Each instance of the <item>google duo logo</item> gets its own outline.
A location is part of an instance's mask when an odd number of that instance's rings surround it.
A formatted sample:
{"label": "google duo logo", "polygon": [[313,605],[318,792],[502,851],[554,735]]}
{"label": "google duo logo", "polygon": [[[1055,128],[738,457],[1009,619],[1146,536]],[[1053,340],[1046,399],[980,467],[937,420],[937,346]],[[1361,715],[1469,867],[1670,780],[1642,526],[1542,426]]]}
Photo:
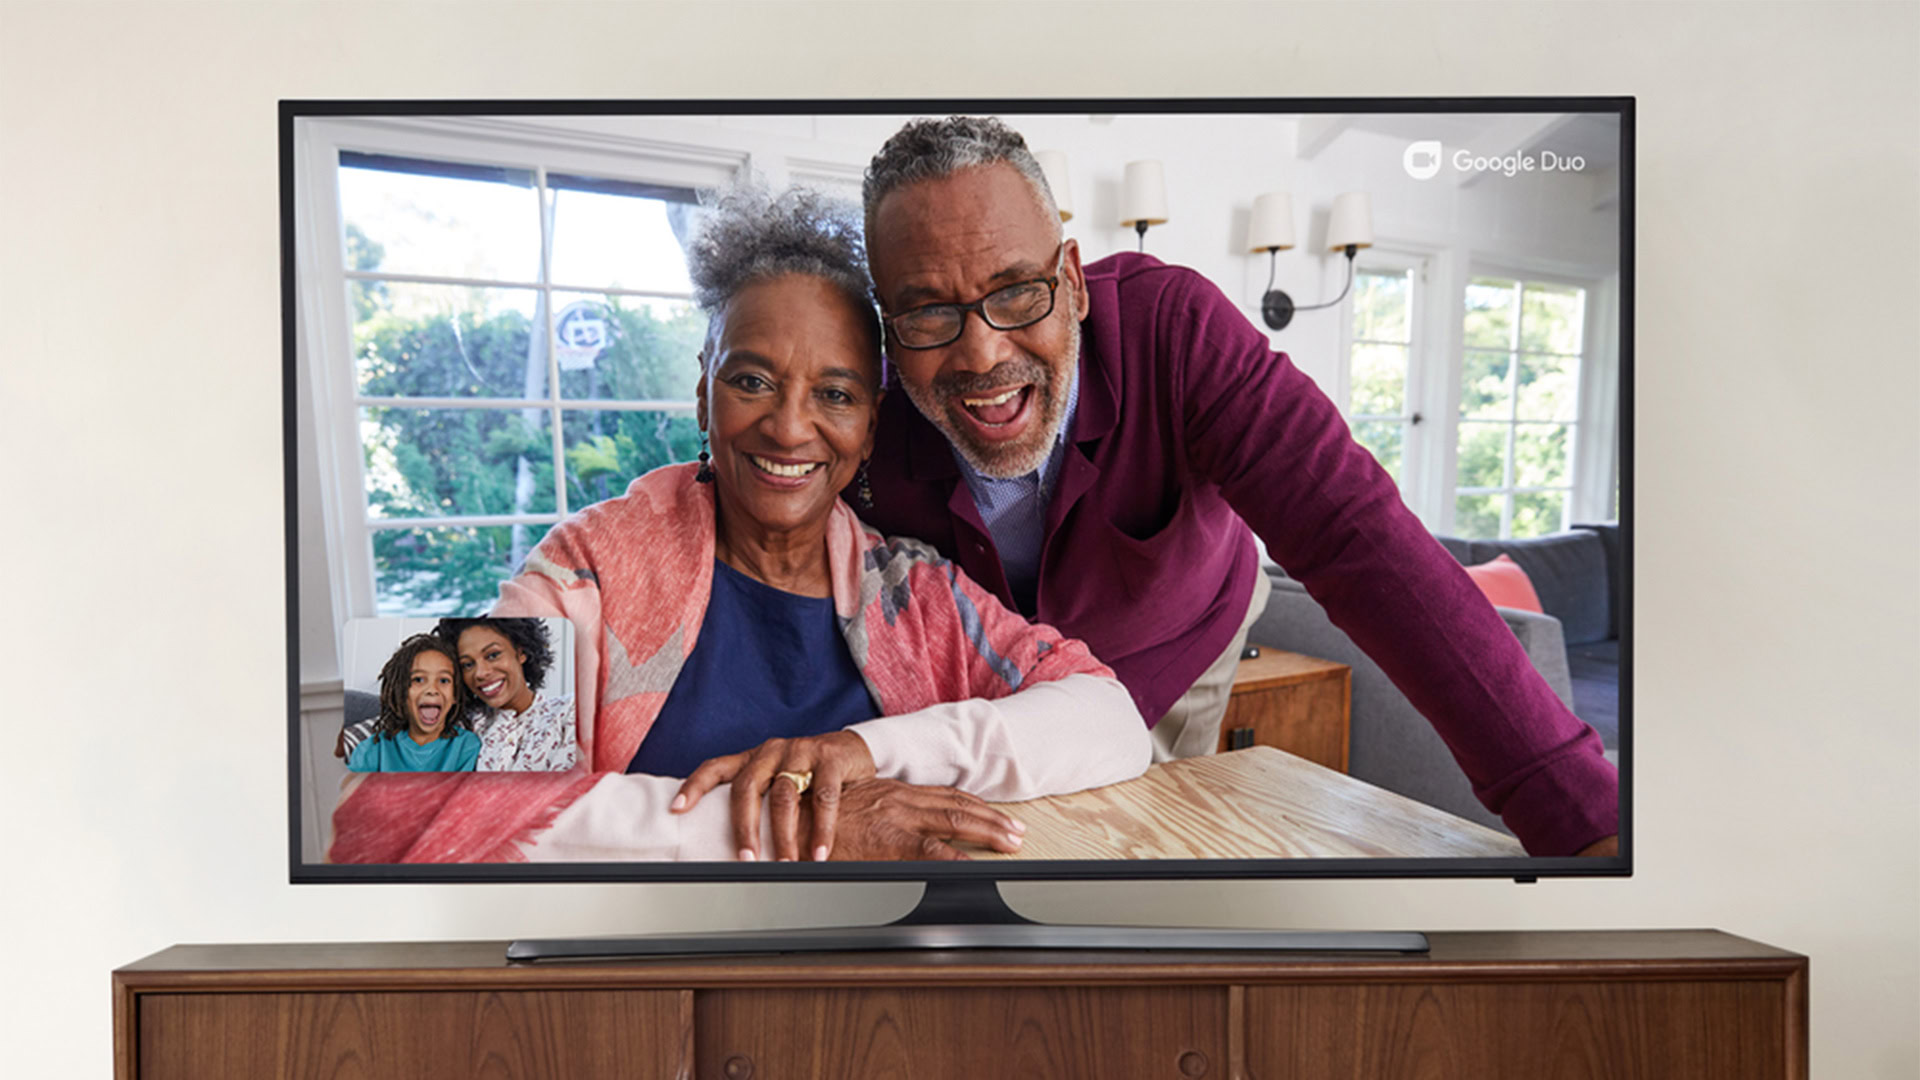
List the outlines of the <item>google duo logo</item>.
{"label": "google duo logo", "polygon": [[1437,175],[1441,168],[1442,160],[1442,144],[1436,140],[1424,140],[1411,143],[1403,153],[1403,167],[1409,176],[1417,180],[1428,180]]}

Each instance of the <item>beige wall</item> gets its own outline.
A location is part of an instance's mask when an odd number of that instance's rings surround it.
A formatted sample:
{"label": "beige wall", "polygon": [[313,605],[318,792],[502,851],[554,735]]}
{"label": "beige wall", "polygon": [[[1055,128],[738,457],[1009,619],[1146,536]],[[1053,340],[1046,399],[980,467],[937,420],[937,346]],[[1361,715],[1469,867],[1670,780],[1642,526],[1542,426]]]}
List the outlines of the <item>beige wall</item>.
{"label": "beige wall", "polygon": [[[891,914],[908,904],[913,887],[291,887],[286,884],[275,99],[284,97],[1627,94],[1640,98],[1638,873],[1632,880],[1515,885],[1491,881],[1012,887],[1013,900],[1040,917],[1344,927],[1720,927],[1811,954],[1815,1076],[1912,1077],[1919,1073],[1920,760],[1913,676],[1920,496],[1916,334],[1920,23],[1913,5],[1285,6],[1116,5],[1103,10],[1027,1],[999,12],[785,4],[725,13],[716,5],[0,4],[0,555],[13,585],[0,636],[7,731],[0,785],[7,841],[0,1052],[11,1076],[107,1075],[110,967],[176,942],[550,935]],[[933,44],[933,53],[889,66],[889,55]]]}

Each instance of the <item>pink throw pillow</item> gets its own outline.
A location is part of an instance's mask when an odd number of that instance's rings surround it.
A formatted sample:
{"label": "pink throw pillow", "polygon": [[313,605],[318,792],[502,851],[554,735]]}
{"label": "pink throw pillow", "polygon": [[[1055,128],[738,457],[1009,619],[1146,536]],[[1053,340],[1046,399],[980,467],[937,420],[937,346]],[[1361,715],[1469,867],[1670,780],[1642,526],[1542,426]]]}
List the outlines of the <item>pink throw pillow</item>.
{"label": "pink throw pillow", "polygon": [[1494,606],[1544,613],[1536,592],[1523,568],[1503,553],[1490,562],[1464,568],[1469,576]]}

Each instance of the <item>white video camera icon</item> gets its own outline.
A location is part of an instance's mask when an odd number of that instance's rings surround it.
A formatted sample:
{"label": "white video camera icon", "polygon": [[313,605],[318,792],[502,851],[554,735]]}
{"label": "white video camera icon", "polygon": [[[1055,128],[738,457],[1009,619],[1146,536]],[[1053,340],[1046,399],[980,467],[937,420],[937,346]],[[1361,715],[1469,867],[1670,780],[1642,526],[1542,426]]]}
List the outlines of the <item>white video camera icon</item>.
{"label": "white video camera icon", "polygon": [[1403,167],[1409,176],[1417,180],[1425,180],[1433,178],[1440,171],[1442,160],[1442,144],[1436,140],[1424,140],[1409,144],[1403,154]]}

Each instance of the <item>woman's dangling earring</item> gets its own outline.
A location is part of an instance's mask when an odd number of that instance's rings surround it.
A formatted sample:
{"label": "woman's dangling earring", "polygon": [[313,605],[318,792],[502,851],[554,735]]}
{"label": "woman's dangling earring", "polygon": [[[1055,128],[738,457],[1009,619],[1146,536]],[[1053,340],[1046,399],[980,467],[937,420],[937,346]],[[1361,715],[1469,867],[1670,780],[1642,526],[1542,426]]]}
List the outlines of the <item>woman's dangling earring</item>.
{"label": "woman's dangling earring", "polygon": [[701,448],[698,454],[700,465],[694,477],[697,483],[708,484],[713,483],[714,471],[711,467],[707,433],[703,430],[701,434]]}
{"label": "woman's dangling earring", "polygon": [[872,489],[869,481],[868,470],[869,461],[863,460],[858,470],[856,478],[856,498],[862,509],[870,510],[874,506]]}

